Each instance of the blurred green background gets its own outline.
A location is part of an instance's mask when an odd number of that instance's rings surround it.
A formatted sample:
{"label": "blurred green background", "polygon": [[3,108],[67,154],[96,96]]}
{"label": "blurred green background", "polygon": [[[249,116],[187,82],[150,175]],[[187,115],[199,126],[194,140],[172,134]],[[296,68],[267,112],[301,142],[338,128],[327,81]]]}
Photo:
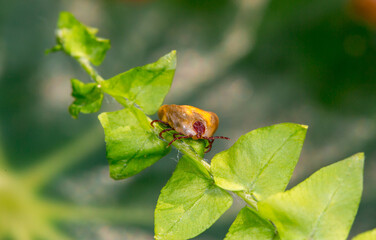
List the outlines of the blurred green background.
{"label": "blurred green background", "polygon": [[[362,150],[366,153],[364,193],[350,236],[376,227],[376,22],[372,22],[376,15],[375,1],[357,0],[350,2],[343,0],[270,0],[184,0],[150,1],[102,0],[9,1],[1,0],[0,5],[0,239],[153,239],[153,212],[160,191],[171,175],[176,165],[179,153],[175,151],[138,175],[129,179],[115,182],[109,178],[103,133],[96,114],[80,115],[79,120],[72,120],[67,109],[72,100],[69,79],[76,78],[88,82],[89,78],[74,60],[61,53],[44,56],[44,50],[55,45],[54,31],[59,11],[71,11],[81,22],[99,29],[99,36],[111,40],[112,46],[104,62],[98,69],[103,77],[108,78],[133,67],[153,62],[174,48],[178,51],[178,67],[171,90],[164,103],[188,104],[218,113],[221,123],[216,134],[231,137],[231,142],[216,140],[213,150],[205,156],[210,159],[215,153],[230,147],[239,136],[255,128],[282,122],[295,122],[310,126],[300,159],[289,187],[295,185],[323,166],[335,162]],[[235,198],[234,205],[207,231],[195,239],[223,239],[243,202]],[[112,98],[106,98],[102,111],[112,111],[120,108]]]}

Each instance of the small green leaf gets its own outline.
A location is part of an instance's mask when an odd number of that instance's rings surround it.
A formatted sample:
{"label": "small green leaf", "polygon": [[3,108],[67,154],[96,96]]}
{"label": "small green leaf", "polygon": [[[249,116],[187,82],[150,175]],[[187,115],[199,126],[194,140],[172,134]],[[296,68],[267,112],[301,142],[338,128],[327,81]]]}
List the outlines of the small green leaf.
{"label": "small green leaf", "polygon": [[233,224],[231,226],[227,235],[226,236],[225,240],[270,240],[277,239],[276,228],[267,220],[258,215],[254,210],[248,207],[244,207],[239,213]]}
{"label": "small green leaf", "polygon": [[49,49],[45,50],[45,53],[46,55],[54,52],[61,51],[62,49],[61,45],[57,45]]}
{"label": "small green leaf", "polygon": [[155,238],[167,240],[170,239],[176,240],[183,239],[188,239],[196,236],[211,226],[232,204],[232,197],[224,190],[216,186],[211,178],[204,174],[194,165],[190,161],[187,156],[183,156],[179,161],[176,169],[171,178],[163,189],[160,194],[155,212]]}
{"label": "small green leaf", "polygon": [[113,96],[124,97],[133,103],[135,103],[143,109],[145,113],[150,115],[155,113],[161,105],[170,88],[174,76],[176,65],[176,52],[172,51],[154,63],[149,64],[141,67],[137,67],[116,76],[104,82],[103,85],[107,93]]}
{"label": "small green leaf", "polygon": [[167,148],[167,143],[162,140],[154,133],[152,128],[148,119],[142,111],[133,106],[131,106],[119,111],[99,114],[99,119],[104,129],[107,155],[110,167],[110,174],[113,179],[121,179],[129,177],[136,174],[153,164],[168,153],[171,148]]}
{"label": "small green leaf", "polygon": [[359,234],[353,238],[351,239],[354,240],[376,240],[376,227],[375,229]]}
{"label": "small green leaf", "polygon": [[288,183],[299,157],[306,133],[307,127],[302,125],[287,123],[283,123],[254,130],[245,135],[240,137],[236,143],[229,149],[215,155],[212,161],[212,171],[216,184],[225,189],[233,191],[244,191],[251,194],[260,200],[273,194],[284,190]]}
{"label": "small green leaf", "polygon": [[58,45],[51,49],[51,51],[59,50],[59,46],[68,54],[75,58],[84,58],[90,61],[92,64],[97,65],[101,64],[105,56],[106,52],[110,47],[110,43],[109,40],[99,38],[95,36],[97,29],[85,26],[76,19],[71,13],[67,12],[61,12],[60,15],[57,26],[57,30],[56,33]]}
{"label": "small green leaf", "polygon": [[98,88],[98,84],[94,83],[88,83],[86,84],[76,79],[71,79],[72,87],[72,95],[76,100],[69,106],[69,111],[73,118],[77,118],[80,112],[85,113],[93,113],[99,111],[102,103],[103,98],[103,94],[100,88]]}
{"label": "small green leaf", "polygon": [[306,180],[290,190],[282,193],[278,193],[264,200],[259,202],[258,207],[260,212],[264,217],[268,217],[276,226],[280,235],[281,239],[330,239],[337,240],[346,239],[351,226],[356,214],[360,200],[362,191],[364,153],[359,153],[344,160],[323,168],[316,172]]}

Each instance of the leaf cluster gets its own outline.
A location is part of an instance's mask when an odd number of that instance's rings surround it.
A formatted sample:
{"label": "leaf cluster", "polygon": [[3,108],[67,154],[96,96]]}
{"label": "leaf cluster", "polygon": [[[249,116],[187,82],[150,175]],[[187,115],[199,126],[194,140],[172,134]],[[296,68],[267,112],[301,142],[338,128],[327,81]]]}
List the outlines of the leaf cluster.
{"label": "leaf cluster", "polygon": [[[227,150],[216,154],[209,165],[203,158],[206,140],[177,140],[172,144],[183,154],[172,176],[160,193],[155,212],[155,239],[188,239],[197,236],[208,228],[232,205],[233,199],[229,192],[236,194],[248,204],[239,213],[225,239],[346,239],[357,211],[362,191],[364,154],[360,153],[319,170],[307,179],[290,190],[284,191],[299,159],[308,126],[291,123],[283,123],[254,130],[242,136]],[[107,155],[111,177],[115,179],[123,179],[134,175],[153,164],[167,154],[171,148],[167,144],[174,136],[165,132],[163,141],[157,134],[166,127],[156,124],[155,129],[150,125],[151,119],[147,116],[155,113],[161,105],[171,86],[176,66],[176,54],[174,50],[153,63],[131,69],[106,80],[99,76],[92,66],[101,64],[110,45],[109,41],[96,37],[97,30],[82,24],[71,13],[64,12],[60,14],[56,33],[57,45],[49,51],[63,51],[78,61],[95,82],[85,83],[72,78],[72,95],[75,99],[69,108],[70,114],[76,119],[80,113],[93,113],[100,110],[104,94],[109,94],[125,108],[118,111],[101,113],[98,118],[104,129]],[[375,230],[356,236],[355,240],[375,238]]]}

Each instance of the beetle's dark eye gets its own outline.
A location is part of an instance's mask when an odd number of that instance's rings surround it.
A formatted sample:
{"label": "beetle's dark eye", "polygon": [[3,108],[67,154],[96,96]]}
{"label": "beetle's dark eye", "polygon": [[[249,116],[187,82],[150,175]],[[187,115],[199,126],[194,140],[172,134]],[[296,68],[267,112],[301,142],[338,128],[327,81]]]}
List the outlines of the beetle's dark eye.
{"label": "beetle's dark eye", "polygon": [[196,121],[195,123],[194,121],[193,127],[196,132],[198,136],[202,136],[205,132],[205,128],[204,124],[200,121]]}

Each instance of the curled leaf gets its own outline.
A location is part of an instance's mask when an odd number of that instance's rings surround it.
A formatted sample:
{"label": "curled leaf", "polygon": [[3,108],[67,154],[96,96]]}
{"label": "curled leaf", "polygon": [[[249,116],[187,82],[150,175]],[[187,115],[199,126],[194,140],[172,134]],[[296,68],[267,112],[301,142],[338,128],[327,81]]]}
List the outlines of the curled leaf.
{"label": "curled leaf", "polygon": [[69,55],[75,58],[83,58],[89,61],[93,64],[98,66],[102,62],[108,49],[110,48],[110,44],[109,40],[104,39],[96,37],[97,29],[85,26],[76,19],[71,13],[67,12],[61,12],[60,15],[57,26],[56,34],[58,45],[47,51],[54,51],[62,49]]}
{"label": "curled leaf", "polygon": [[69,106],[69,111],[73,118],[77,118],[79,113],[93,113],[99,111],[102,104],[103,98],[103,94],[101,90],[96,83],[88,83],[86,84],[76,79],[71,79],[72,89],[72,95],[75,99],[73,103]]}

